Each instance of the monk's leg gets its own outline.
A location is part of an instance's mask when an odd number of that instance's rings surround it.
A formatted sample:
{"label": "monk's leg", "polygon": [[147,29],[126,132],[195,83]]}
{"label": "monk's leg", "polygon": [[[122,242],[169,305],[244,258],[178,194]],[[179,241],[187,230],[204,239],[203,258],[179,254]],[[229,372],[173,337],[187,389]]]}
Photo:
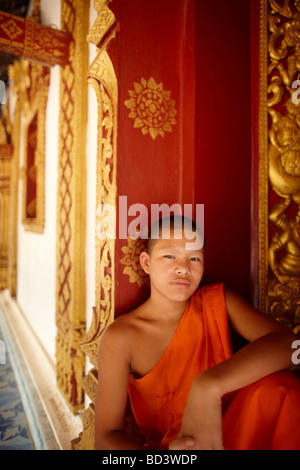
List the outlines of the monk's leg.
{"label": "monk's leg", "polygon": [[292,374],[288,372],[280,372],[266,377],[240,390],[236,395],[223,417],[223,438],[225,450],[300,450],[300,381]]}

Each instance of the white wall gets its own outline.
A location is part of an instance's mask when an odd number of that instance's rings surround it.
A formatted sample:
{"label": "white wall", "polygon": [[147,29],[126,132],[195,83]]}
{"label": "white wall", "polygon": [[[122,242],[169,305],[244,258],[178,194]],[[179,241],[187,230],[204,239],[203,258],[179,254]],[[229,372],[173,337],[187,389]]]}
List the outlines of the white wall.
{"label": "white wall", "polygon": [[[92,317],[92,309],[95,305],[95,225],[96,197],[97,143],[98,112],[97,107],[97,101],[95,91],[89,83],[88,88],[88,115],[87,138],[87,203],[86,220],[87,224],[86,237],[86,313],[87,329],[89,328]],[[89,43],[89,64],[90,66],[97,54],[97,47]],[[97,16],[93,6],[93,1],[91,1],[90,16],[90,28]]]}

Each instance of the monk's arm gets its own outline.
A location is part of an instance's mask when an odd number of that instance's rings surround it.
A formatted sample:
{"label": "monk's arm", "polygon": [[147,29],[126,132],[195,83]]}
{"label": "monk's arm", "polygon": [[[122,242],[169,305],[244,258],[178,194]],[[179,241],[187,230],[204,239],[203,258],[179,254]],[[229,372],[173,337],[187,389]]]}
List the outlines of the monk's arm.
{"label": "monk's arm", "polygon": [[237,295],[226,288],[225,293],[225,298],[229,321],[234,329],[250,343],[232,356],[232,357],[200,374],[195,380],[192,386],[183,419],[180,436],[194,436],[197,442],[197,448],[203,448],[222,449],[222,433],[221,400],[225,394],[244,387],[266,376],[281,370],[286,370],[292,366],[292,343],[297,337],[288,329],[275,320],[253,308]]}
{"label": "monk's arm", "polygon": [[227,288],[225,288],[225,299],[229,321],[234,330],[248,341],[249,344],[236,353],[229,359],[207,371],[207,378],[212,380],[219,390],[222,396],[228,392],[236,390],[256,381],[263,377],[279,371],[289,369],[292,365],[292,342],[299,338],[290,330],[269,316],[255,309],[236,294]]}
{"label": "monk's arm", "polygon": [[99,346],[98,357],[98,384],[95,405],[95,446],[96,450],[132,450],[145,449],[142,443],[126,434],[124,431],[124,423],[128,392],[128,384],[130,359],[127,347],[126,338],[114,327],[108,327],[102,336]]}

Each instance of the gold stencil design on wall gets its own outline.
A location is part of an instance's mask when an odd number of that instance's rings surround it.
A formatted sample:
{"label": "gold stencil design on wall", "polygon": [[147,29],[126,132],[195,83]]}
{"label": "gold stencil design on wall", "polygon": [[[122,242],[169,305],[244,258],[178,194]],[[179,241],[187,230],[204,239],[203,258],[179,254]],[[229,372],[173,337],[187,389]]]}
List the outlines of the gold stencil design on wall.
{"label": "gold stencil design on wall", "polygon": [[140,264],[139,259],[141,252],[145,250],[146,246],[146,241],[142,239],[133,239],[130,237],[128,237],[128,245],[123,247],[122,248],[122,252],[126,255],[120,261],[121,264],[125,265],[125,268],[123,270],[123,274],[128,275],[130,283],[136,283],[140,287],[145,284],[149,284],[149,276],[145,273]]}
{"label": "gold stencil design on wall", "polygon": [[135,82],[133,86],[134,90],[129,90],[130,99],[125,101],[125,105],[131,110],[129,117],[134,119],[134,128],[140,128],[143,135],[149,134],[154,141],[159,134],[163,138],[166,132],[172,132],[172,128],[176,123],[175,117],[177,114],[175,107],[175,101],[171,99],[171,91],[164,90],[162,83],[157,84],[152,76],[148,81],[146,79],[142,78],[140,83]]}

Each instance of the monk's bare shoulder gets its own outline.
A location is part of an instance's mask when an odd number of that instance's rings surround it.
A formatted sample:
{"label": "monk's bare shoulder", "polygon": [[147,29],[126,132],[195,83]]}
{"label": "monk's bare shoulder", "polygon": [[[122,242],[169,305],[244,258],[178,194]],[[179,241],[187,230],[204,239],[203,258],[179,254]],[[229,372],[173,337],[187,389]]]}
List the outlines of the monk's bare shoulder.
{"label": "monk's bare shoulder", "polygon": [[116,335],[126,335],[130,334],[135,331],[138,326],[139,322],[143,316],[144,307],[143,305],[127,313],[125,313],[116,318],[105,330],[112,332]]}
{"label": "monk's bare shoulder", "polygon": [[99,348],[99,352],[104,349],[120,354],[130,362],[132,355],[132,348],[136,341],[139,334],[141,319],[143,315],[143,305],[127,313],[123,314],[118,317],[111,323],[107,326],[102,334]]}

